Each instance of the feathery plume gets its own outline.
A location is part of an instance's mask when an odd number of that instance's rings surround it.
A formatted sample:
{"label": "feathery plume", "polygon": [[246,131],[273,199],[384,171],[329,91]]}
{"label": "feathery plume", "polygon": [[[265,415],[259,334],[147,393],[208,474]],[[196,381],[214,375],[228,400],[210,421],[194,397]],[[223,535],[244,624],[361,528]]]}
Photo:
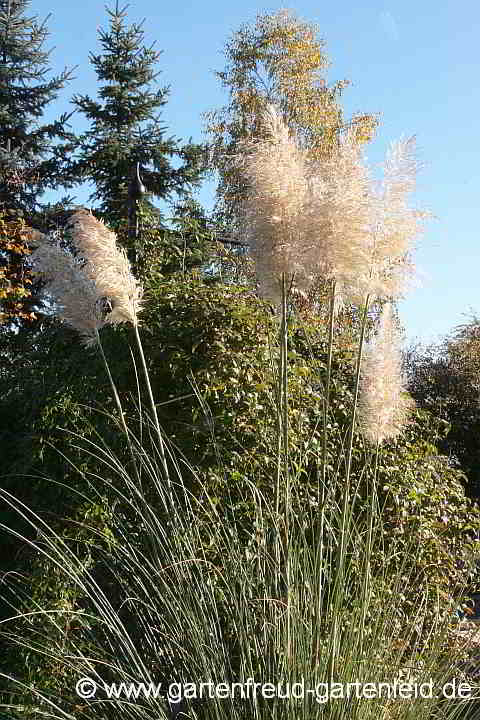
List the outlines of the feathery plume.
{"label": "feathery plume", "polygon": [[316,275],[336,280],[336,291],[348,302],[363,303],[367,295],[381,299],[393,299],[401,296],[414,273],[411,257],[412,242],[422,229],[422,222],[428,215],[410,208],[407,201],[414,188],[418,164],[415,154],[415,138],[403,139],[391,145],[385,162],[383,183],[377,192],[353,129],[345,133],[329,157],[311,158],[290,133],[280,114],[272,105],[264,114],[264,123],[267,133],[267,139],[243,142],[235,161],[242,172],[248,186],[242,217],[246,237],[254,258],[261,293],[278,303],[280,274],[286,273],[290,282],[294,277],[296,288],[306,290]]}
{"label": "feathery plume", "polygon": [[359,279],[357,285],[364,297],[368,292],[379,298],[400,298],[411,284],[415,270],[411,256],[412,246],[415,239],[423,230],[423,221],[429,217],[429,213],[418,211],[408,205],[409,196],[414,191],[419,164],[416,155],[415,136],[392,143],[388,151],[384,167],[384,176],[380,189],[375,194],[373,203],[374,213],[370,243],[371,261],[369,272]]}
{"label": "feathery plume", "polygon": [[84,272],[83,263],[59,247],[49,242],[45,242],[34,251],[30,257],[35,272],[42,275],[46,281],[45,289],[57,305],[56,312],[59,317],[80,333],[84,344],[89,347],[95,343],[98,331],[104,326],[105,320],[102,305],[102,296],[95,284]]}
{"label": "feathery plume", "polygon": [[359,277],[365,274],[371,263],[372,183],[368,169],[363,160],[361,149],[354,133],[351,129],[340,140],[338,145],[328,158],[312,159],[309,165],[309,184],[310,194],[306,219],[305,236],[310,243],[306,249],[306,262],[322,277],[335,279],[337,290],[345,300],[352,300],[352,290],[356,285]]}
{"label": "feathery plume", "polygon": [[117,247],[115,235],[102,223],[97,220],[87,211],[77,211],[69,221],[73,242],[79,253],[76,257],[45,239],[30,257],[36,271],[46,279],[46,289],[57,305],[57,315],[80,333],[86,346],[91,345],[96,341],[98,330],[106,324],[115,324],[125,322],[138,323],[137,316],[141,302],[142,290],[132,273],[125,251]]}
{"label": "feathery plume", "polygon": [[391,304],[387,303],[383,309],[377,334],[366,351],[362,368],[358,412],[360,432],[372,443],[377,444],[386,439],[394,438],[402,431],[414,403],[405,393],[402,385],[401,366],[401,359],[399,347],[399,334],[393,319]]}
{"label": "feathery plume", "polygon": [[305,234],[314,240],[311,245],[309,266],[316,266],[322,276],[335,278],[337,288],[348,302],[362,303],[367,295],[381,299],[399,298],[408,286],[414,273],[414,266],[411,258],[412,242],[422,229],[422,221],[429,215],[409,207],[408,199],[415,187],[416,176],[419,165],[415,155],[415,138],[403,139],[391,145],[384,166],[384,179],[377,191],[354,133],[350,130],[342,138],[330,157],[311,161],[309,219],[310,231]]}
{"label": "feathery plume", "polygon": [[309,273],[303,262],[303,221],[308,185],[304,156],[298,144],[283,121],[280,114],[272,105],[264,113],[264,123],[268,138],[263,140],[245,141],[240,154],[236,156],[236,162],[243,174],[249,189],[243,208],[243,216],[246,238],[254,257],[261,294],[278,303],[279,297],[279,278],[283,272],[288,276],[288,283],[295,276],[296,282]]}
{"label": "feathery plume", "polygon": [[315,267],[320,276],[335,278],[337,291],[349,302],[362,303],[368,295],[381,299],[394,299],[400,297],[409,286],[414,275],[414,266],[411,257],[413,239],[423,230],[422,223],[430,214],[410,208],[407,201],[415,186],[416,175],[419,165],[415,155],[415,138],[403,139],[391,145],[384,166],[384,177],[380,189],[376,189],[354,133],[350,130],[342,138],[330,157],[311,161],[310,166],[310,202],[308,208],[308,222],[311,228],[304,234],[311,239],[309,267]]}
{"label": "feathery plume", "polygon": [[71,231],[72,240],[80,255],[85,260],[84,272],[95,285],[102,297],[109,299],[113,310],[106,316],[106,322],[112,324],[130,322],[135,326],[138,322],[138,313],[141,308],[142,288],[132,273],[130,264],[125,251],[117,246],[116,237],[104,224],[87,211],[78,211],[71,217],[68,225]]}

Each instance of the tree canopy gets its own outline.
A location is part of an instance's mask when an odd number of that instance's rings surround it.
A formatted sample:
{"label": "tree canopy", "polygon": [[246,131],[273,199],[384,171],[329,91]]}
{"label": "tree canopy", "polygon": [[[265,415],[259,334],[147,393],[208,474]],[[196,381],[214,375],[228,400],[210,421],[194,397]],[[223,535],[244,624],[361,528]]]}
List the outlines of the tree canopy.
{"label": "tree canopy", "polygon": [[39,22],[37,18],[28,16],[29,0],[0,0],[0,299],[1,303],[0,324],[4,328],[10,325],[31,324],[35,319],[34,309],[38,299],[33,299],[35,286],[25,260],[30,251],[28,243],[31,233],[28,226],[37,223],[44,191],[70,185],[73,180],[69,170],[69,156],[75,145],[75,138],[68,125],[69,116],[65,114],[56,120],[48,123],[42,122],[43,114],[72,77],[72,71],[65,69],[60,75],[49,78],[49,52],[44,47],[49,34],[45,22]]}
{"label": "tree canopy", "polygon": [[262,136],[261,116],[268,104],[274,104],[281,110],[285,121],[312,152],[328,154],[337,140],[339,131],[353,125],[360,140],[367,141],[371,139],[378,123],[377,118],[368,113],[356,115],[348,121],[344,119],[339,101],[343,91],[350,83],[346,80],[338,81],[329,86],[324,78],[329,64],[323,40],[317,40],[317,27],[298,18],[293,12],[283,11],[271,14],[260,14],[253,23],[243,25],[226,43],[224,52],[226,63],[224,69],[216,74],[229,95],[229,104],[205,114],[207,130],[211,139],[211,152],[214,166],[220,176],[217,191],[217,217],[227,224],[231,221],[242,195],[242,185],[238,173],[231,167],[230,156],[236,152],[240,140]]}
{"label": "tree canopy", "polygon": [[473,316],[469,322],[459,327],[439,344],[426,347],[411,348],[406,355],[405,361],[409,382],[409,391],[419,407],[426,409],[437,419],[439,434],[439,448],[463,469],[467,479],[467,491],[470,496],[480,499],[480,445],[479,441],[480,423],[480,325],[478,317]]}

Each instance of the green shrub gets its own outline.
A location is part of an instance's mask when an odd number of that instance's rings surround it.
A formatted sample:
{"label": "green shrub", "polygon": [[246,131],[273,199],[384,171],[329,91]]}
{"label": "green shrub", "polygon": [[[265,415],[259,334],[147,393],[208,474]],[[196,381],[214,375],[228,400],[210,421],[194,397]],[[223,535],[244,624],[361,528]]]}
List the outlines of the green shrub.
{"label": "green shrub", "polygon": [[[277,450],[275,412],[276,323],[267,306],[256,299],[247,288],[205,283],[199,276],[177,276],[153,285],[149,290],[142,332],[159,419],[172,448],[184,456],[183,479],[198,498],[207,495],[228,517],[239,519],[250,529],[255,521],[254,507],[249,499],[251,482],[269,501],[274,501]],[[98,458],[85,452],[86,443],[101,439],[130,471],[130,460],[117,426],[108,415],[118,416],[99,354],[81,348],[71,331],[56,326],[39,337],[38,345],[29,355],[28,365],[18,370],[3,403],[3,436],[17,440],[7,448],[11,474],[3,485],[17,495],[39,512],[54,511],[59,519],[82,511],[81,495],[90,493],[89,473],[99,474]],[[386,536],[409,545],[414,537],[418,545],[411,569],[422,581],[405,592],[405,612],[415,611],[427,579],[446,602],[456,586],[465,582],[471,567],[478,518],[462,489],[462,474],[436,451],[434,423],[426,412],[417,412],[399,442],[381,447],[377,465],[377,483],[384,514]],[[326,373],[327,350],[324,329],[312,326],[304,328],[292,325],[290,329],[289,373],[290,459],[294,473],[298,506],[293,509],[299,516],[319,503],[317,469],[322,442],[322,390]],[[338,502],[345,466],[344,446],[350,420],[353,384],[352,347],[339,338],[334,351],[327,451],[329,502]],[[127,348],[130,330],[105,330],[102,340],[132,429],[138,433],[141,412],[138,405],[137,377]],[[354,439],[350,506],[360,515],[364,511],[374,474],[374,455],[359,435]],[[35,401],[27,408],[24,402],[30,382],[36,385]],[[115,471],[100,467],[105,481],[114,483]],[[14,475],[18,471],[30,474],[28,483]],[[110,504],[107,491],[104,508],[108,515]],[[431,613],[437,612],[436,598],[432,598]]]}

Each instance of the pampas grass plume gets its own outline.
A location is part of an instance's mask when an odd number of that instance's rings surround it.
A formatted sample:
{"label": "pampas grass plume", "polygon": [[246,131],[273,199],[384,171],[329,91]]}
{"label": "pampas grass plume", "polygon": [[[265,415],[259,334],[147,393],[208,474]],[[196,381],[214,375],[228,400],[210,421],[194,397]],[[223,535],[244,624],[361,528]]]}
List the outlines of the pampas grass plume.
{"label": "pampas grass plume", "polygon": [[390,300],[401,297],[415,273],[411,255],[413,241],[422,229],[422,222],[428,214],[417,211],[409,206],[408,199],[414,189],[418,167],[415,138],[402,139],[391,145],[385,161],[383,182],[377,190],[364,159],[361,147],[352,129],[343,134],[329,156],[316,157],[301,147],[299,140],[291,134],[280,113],[273,105],[264,114],[265,139],[244,141],[236,160],[247,185],[242,218],[245,235],[253,255],[261,293],[278,303],[280,275],[284,272],[289,284],[293,278],[298,289],[307,289],[316,276],[335,280],[336,290],[346,302],[363,303],[366,297]]}
{"label": "pampas grass plume", "polygon": [[423,230],[423,222],[431,216],[428,212],[419,211],[409,206],[409,198],[415,188],[417,175],[420,165],[416,156],[416,137],[407,138],[403,138],[391,144],[383,167],[384,175],[379,191],[375,194],[373,203],[374,215],[371,238],[371,266],[368,275],[363,278],[362,289],[363,296],[369,293],[379,298],[394,299],[401,297],[411,285],[416,271],[411,256],[414,241]]}
{"label": "pampas grass plume", "polygon": [[294,275],[298,281],[307,271],[303,263],[304,217],[308,186],[305,159],[298,142],[290,133],[279,112],[273,106],[269,106],[263,118],[267,139],[244,141],[241,145],[241,152],[234,158],[248,186],[248,191],[243,207],[243,223],[247,240],[253,255],[261,294],[278,303],[280,292],[279,279],[283,272],[291,279]]}
{"label": "pampas grass plume", "polygon": [[106,227],[104,223],[98,220],[88,211],[82,210],[73,214],[70,219],[69,224],[73,243],[82,257],[86,262],[84,271],[97,288],[100,294],[111,302],[112,310],[106,317],[106,322],[113,324],[129,322],[136,326],[138,322],[138,313],[141,308],[142,289],[133,274],[125,250],[118,247],[115,234]]}
{"label": "pampas grass plume", "polygon": [[393,439],[400,434],[413,407],[413,402],[405,392],[402,384],[401,361],[399,342],[399,334],[394,322],[391,305],[390,302],[383,307],[378,332],[366,351],[362,368],[358,413],[360,432],[375,445],[389,439]]}
{"label": "pampas grass plume", "polygon": [[80,333],[83,343],[87,346],[93,345],[96,341],[98,331],[105,325],[105,320],[102,305],[103,298],[95,284],[84,271],[83,263],[59,247],[45,240],[29,257],[35,272],[43,276],[46,282],[45,289],[56,304],[56,314],[68,324]]}
{"label": "pampas grass plume", "polygon": [[359,278],[368,273],[371,262],[372,186],[369,171],[363,160],[360,146],[353,131],[349,131],[340,139],[337,147],[333,148],[330,157],[312,158],[309,165],[309,182],[310,194],[304,232],[307,239],[306,263],[321,276],[335,280],[337,290],[347,302],[355,299],[358,293],[352,293],[352,289],[357,287]]}
{"label": "pampas grass plume", "polygon": [[130,323],[138,325],[138,313],[141,306],[142,289],[133,275],[125,251],[117,246],[115,234],[86,210],[81,210],[73,214],[69,223],[73,244],[78,252],[76,256],[52,243],[44,236],[40,245],[30,257],[35,270],[46,279],[46,290],[56,303],[58,316],[79,332],[85,345],[89,346],[95,343],[98,331],[106,324]]}

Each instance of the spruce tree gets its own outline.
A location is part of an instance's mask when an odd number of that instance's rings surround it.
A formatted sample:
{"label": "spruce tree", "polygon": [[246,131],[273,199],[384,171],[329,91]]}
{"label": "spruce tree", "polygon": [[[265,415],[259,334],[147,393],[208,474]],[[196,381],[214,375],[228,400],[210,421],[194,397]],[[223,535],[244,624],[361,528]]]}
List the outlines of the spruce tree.
{"label": "spruce tree", "polygon": [[31,235],[28,225],[38,225],[41,196],[46,189],[69,184],[67,157],[74,147],[75,139],[68,129],[68,116],[64,115],[54,122],[42,124],[41,119],[47,106],[54,100],[70,78],[71,71],[64,70],[60,75],[47,79],[49,52],[43,48],[48,35],[45,21],[41,23],[35,17],[27,17],[29,0],[0,0],[0,328],[4,331],[12,326],[29,325],[36,319],[35,283],[24,261],[29,252],[28,239]]}
{"label": "spruce tree", "polygon": [[[161,52],[144,45],[143,23],[126,25],[126,7],[120,8],[117,1],[114,9],[107,9],[110,20],[109,30],[100,30],[99,35],[102,53],[90,55],[90,60],[95,69],[100,85],[97,101],[86,95],[74,96],[74,103],[90,121],[90,129],[80,137],[80,151],[74,168],[80,178],[91,180],[96,188],[90,199],[99,202],[98,209],[117,230],[128,223],[131,260],[137,259],[139,250],[137,206],[142,204],[142,198],[151,197],[169,199],[173,194],[184,198],[200,180],[204,153],[202,147],[191,143],[181,146],[177,139],[165,137],[165,129],[160,120],[160,112],[167,101],[169,87],[156,88],[159,73],[156,68]],[[181,161],[177,168],[170,163],[173,157]],[[143,203],[148,215],[149,203]]]}
{"label": "spruce tree", "polygon": [[73,136],[67,129],[68,116],[64,115],[52,123],[43,124],[39,122],[46,108],[57,96],[71,76],[71,71],[64,70],[60,75],[47,80],[49,52],[44,49],[44,43],[49,34],[45,22],[39,23],[36,17],[27,17],[26,12],[30,4],[29,0],[0,0],[0,210],[14,209],[27,214],[37,207],[40,196],[48,188],[55,188],[67,181],[66,156],[72,150]]}

